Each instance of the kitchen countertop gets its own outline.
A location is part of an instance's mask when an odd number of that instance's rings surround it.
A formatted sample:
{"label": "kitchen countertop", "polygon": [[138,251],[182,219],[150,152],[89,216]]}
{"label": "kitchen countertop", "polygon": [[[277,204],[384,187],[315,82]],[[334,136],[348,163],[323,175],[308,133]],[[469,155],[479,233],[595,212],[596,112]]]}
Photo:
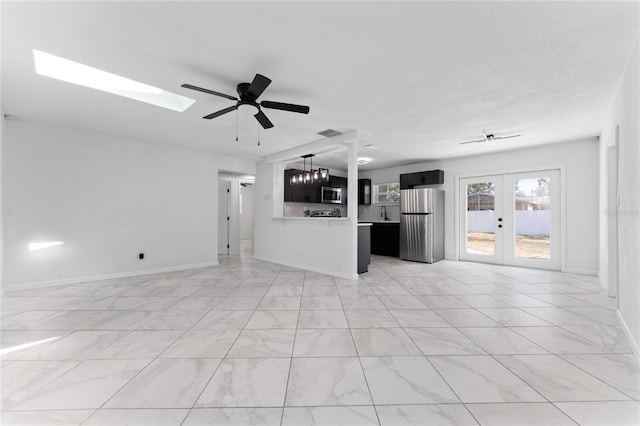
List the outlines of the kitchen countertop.
{"label": "kitchen countertop", "polygon": [[397,221],[359,221],[359,223],[369,223],[376,224],[383,223],[394,224],[398,224],[401,222]]}

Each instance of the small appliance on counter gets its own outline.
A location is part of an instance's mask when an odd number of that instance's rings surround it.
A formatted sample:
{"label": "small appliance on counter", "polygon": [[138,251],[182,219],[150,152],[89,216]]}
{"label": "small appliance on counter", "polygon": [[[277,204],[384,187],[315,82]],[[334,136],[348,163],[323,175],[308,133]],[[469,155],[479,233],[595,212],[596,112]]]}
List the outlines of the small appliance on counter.
{"label": "small appliance on counter", "polygon": [[311,211],[310,216],[311,217],[333,217],[334,215],[332,210],[314,210],[316,211]]}

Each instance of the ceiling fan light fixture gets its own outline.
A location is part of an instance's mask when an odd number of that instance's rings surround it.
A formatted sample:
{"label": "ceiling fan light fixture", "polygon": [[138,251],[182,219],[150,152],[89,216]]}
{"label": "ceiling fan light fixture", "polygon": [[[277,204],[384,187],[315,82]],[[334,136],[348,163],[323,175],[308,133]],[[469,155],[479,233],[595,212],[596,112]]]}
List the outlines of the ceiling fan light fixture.
{"label": "ceiling fan light fixture", "polygon": [[255,115],[259,110],[258,106],[256,104],[246,103],[240,103],[237,109],[239,113],[244,114],[248,114]]}
{"label": "ceiling fan light fixture", "polygon": [[212,119],[239,109],[245,110],[250,106],[254,108],[257,112],[252,110],[254,117],[265,130],[274,127],[273,123],[268,118],[261,108],[273,109],[298,113],[308,114],[310,109],[308,106],[263,100],[259,102],[257,100],[265,90],[271,83],[270,79],[260,74],[256,74],[251,83],[245,82],[240,83],[235,87],[239,97],[237,97],[196,86],[186,83],[181,85],[181,87],[202,92],[236,101],[235,105],[207,115],[202,118],[207,119]]}

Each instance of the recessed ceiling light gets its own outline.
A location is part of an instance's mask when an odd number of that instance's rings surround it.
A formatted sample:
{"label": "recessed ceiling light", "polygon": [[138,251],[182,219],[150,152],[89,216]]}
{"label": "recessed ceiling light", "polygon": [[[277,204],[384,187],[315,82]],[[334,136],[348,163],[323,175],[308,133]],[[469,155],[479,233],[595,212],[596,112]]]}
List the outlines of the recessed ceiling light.
{"label": "recessed ceiling light", "polygon": [[118,95],[181,112],[185,110],[195,102],[195,100],[142,83],[53,55],[34,49],[33,51],[36,73],[45,76]]}
{"label": "recessed ceiling light", "polygon": [[370,160],[371,159],[365,158],[361,158],[361,157],[357,159],[357,164],[367,164]]}
{"label": "recessed ceiling light", "polygon": [[368,144],[361,147],[364,148],[372,150],[378,150],[379,148],[379,147],[373,144]]}

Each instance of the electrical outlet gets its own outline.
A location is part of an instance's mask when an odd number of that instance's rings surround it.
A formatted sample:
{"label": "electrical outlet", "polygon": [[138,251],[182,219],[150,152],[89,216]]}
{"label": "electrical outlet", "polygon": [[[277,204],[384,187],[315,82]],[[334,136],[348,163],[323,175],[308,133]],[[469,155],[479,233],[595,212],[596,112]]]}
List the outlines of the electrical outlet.
{"label": "electrical outlet", "polygon": [[139,253],[139,260],[144,260],[144,253]]}

